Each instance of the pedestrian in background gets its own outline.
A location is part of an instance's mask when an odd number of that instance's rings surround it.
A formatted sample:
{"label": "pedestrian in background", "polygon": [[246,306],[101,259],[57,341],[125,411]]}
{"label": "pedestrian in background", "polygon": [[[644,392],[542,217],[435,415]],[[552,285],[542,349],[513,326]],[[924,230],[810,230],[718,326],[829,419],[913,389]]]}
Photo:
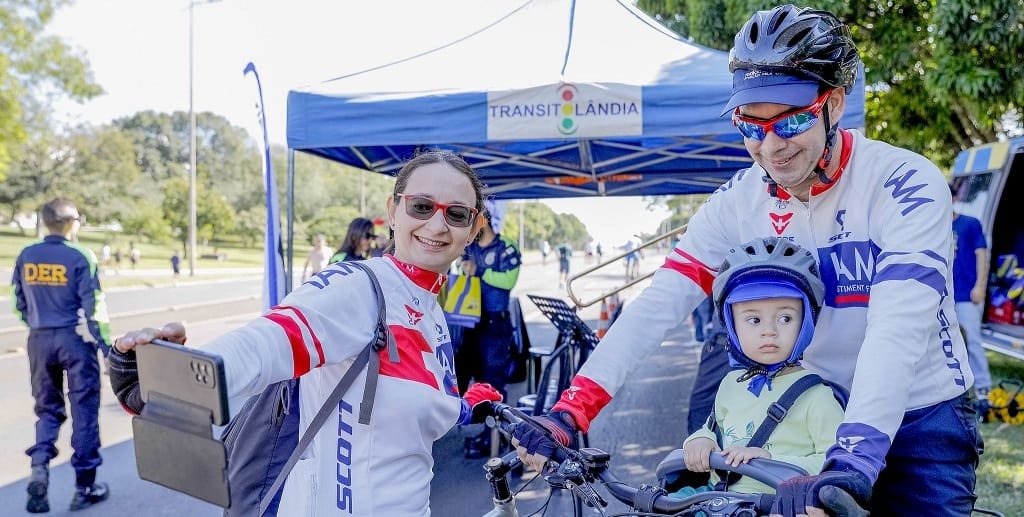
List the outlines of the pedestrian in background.
{"label": "pedestrian in background", "polygon": [[[976,218],[957,213],[954,209],[952,227],[955,240],[952,276],[955,305],[954,309],[963,332],[967,348],[969,365],[974,375],[979,418],[985,419],[989,409],[988,394],[992,383],[988,363],[982,343],[981,332],[982,312],[986,296],[989,263],[987,242],[980,221]],[[955,201],[956,193],[951,185],[951,192]]]}
{"label": "pedestrian in background", "polygon": [[129,258],[132,268],[134,270],[141,259],[141,251],[133,244],[135,243],[130,243]]}
{"label": "pedestrian in background", "polygon": [[[465,392],[471,379],[491,385],[505,396],[505,390],[512,368],[513,329],[509,311],[510,293],[519,278],[521,255],[513,240],[500,236],[502,209],[496,202],[486,201],[484,214],[488,224],[483,225],[476,241],[468,245],[462,258],[461,269],[464,275],[481,277],[481,317],[476,326],[464,329],[461,344],[454,355],[460,392]],[[465,451],[466,458],[480,458],[490,454],[490,429],[485,429],[480,435],[467,439]]]}
{"label": "pedestrian in background", "polygon": [[[100,370],[96,352],[98,346],[107,356],[111,343],[104,297],[100,287],[96,257],[92,251],[75,243],[81,219],[75,204],[58,197],[42,207],[42,218],[49,233],[42,241],[28,246],[18,255],[12,279],[12,290],[15,300],[15,311],[29,327],[27,351],[37,418],[35,444],[25,452],[31,459],[32,471],[27,490],[29,495],[25,510],[31,513],[48,512],[49,461],[58,455],[56,444],[61,424],[67,419],[64,396],[65,373],[72,416],[71,444],[74,450],[70,462],[76,473],[76,491],[70,506],[71,511],[83,509],[106,499],[109,494],[107,484],[96,482],[96,470],[101,463],[98,415],[100,396]],[[85,325],[79,325],[84,315]]]}
{"label": "pedestrian in background", "polygon": [[173,279],[174,285],[177,285],[177,281],[180,277],[180,271],[181,257],[176,249],[170,259],[172,270]]}
{"label": "pedestrian in background", "polygon": [[572,249],[568,242],[562,244],[558,246],[559,264],[559,288],[565,288],[568,281],[570,269],[570,263],[572,255]]}
{"label": "pedestrian in background", "polygon": [[[327,240],[325,234],[317,234],[314,240],[313,246],[308,255],[301,274],[303,282],[310,276],[314,275],[324,268],[331,262],[330,258],[332,255],[331,250],[327,245]],[[309,269],[309,275],[306,274]]]}
{"label": "pedestrian in background", "polygon": [[371,256],[370,252],[371,248],[377,237],[373,231],[374,226],[372,221],[361,217],[357,217],[350,222],[346,235],[341,245],[330,260],[331,263],[347,261],[363,260]]}

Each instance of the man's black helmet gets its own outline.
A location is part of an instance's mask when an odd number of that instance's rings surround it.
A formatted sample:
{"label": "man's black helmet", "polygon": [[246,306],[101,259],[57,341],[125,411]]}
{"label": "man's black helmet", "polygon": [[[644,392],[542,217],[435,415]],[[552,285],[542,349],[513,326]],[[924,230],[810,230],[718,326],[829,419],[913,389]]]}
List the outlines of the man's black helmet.
{"label": "man's black helmet", "polygon": [[833,87],[844,87],[848,94],[855,81],[859,56],[848,27],[832,14],[826,11],[807,8],[800,8],[787,4],[767,11],[758,11],[750,18],[736,35],[729,61],[730,73],[740,69],[751,70],[770,70],[790,75],[807,76]]}

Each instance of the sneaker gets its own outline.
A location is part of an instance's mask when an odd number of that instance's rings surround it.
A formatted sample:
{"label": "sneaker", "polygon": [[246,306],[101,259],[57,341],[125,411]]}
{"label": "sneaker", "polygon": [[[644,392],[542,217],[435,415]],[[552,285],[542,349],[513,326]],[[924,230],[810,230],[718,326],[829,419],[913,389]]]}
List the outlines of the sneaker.
{"label": "sneaker", "polygon": [[70,511],[76,511],[84,509],[107,499],[109,495],[109,491],[108,486],[104,483],[95,483],[91,486],[87,487],[78,487],[70,505]]}
{"label": "sneaker", "polygon": [[50,511],[47,497],[48,487],[48,467],[45,465],[37,465],[32,467],[32,471],[29,483],[27,489],[29,496],[26,506],[26,511],[30,513],[45,513]]}

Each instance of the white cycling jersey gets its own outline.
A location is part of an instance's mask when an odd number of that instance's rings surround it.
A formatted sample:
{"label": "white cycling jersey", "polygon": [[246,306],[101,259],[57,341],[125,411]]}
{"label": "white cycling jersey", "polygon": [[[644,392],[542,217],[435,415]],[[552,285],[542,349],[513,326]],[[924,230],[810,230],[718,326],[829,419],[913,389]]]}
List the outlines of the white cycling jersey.
{"label": "white cycling jersey", "polygon": [[867,138],[855,131],[841,131],[844,144],[839,172],[830,185],[815,185],[806,204],[778,188],[778,198],[770,195],[763,168],[757,165],[739,172],[712,195],[690,222],[687,231],[648,287],[622,313],[554,409],[569,411],[584,429],[624,383],[630,370],[639,363],[710,293],[713,277],[730,248],[756,238],[778,235],[816,252],[826,291],[814,338],[804,357],[804,367],[852,390],[845,418],[837,433],[837,443],[828,451],[827,466],[836,462],[864,473],[873,483],[885,463],[884,459],[906,411],[929,406],[962,395],[973,382],[963,341],[956,324],[950,276],[952,258],[951,195],[938,168],[920,155]]}
{"label": "white cycling jersey", "polygon": [[[349,388],[333,417],[329,418],[289,475],[284,487],[279,514],[291,516],[332,515],[429,516],[429,496],[433,462],[432,443],[451,429],[460,416],[461,402],[456,384],[450,335],[436,297],[445,277],[386,257],[363,261],[378,277],[386,302],[388,324],[398,346],[400,362],[389,362],[386,349],[381,352],[380,373],[370,424],[361,426],[357,421],[365,380],[365,371]],[[377,305],[370,279],[360,270],[338,262],[322,270],[260,318],[211,342],[203,349],[223,356],[230,397],[258,394],[269,384],[300,375],[300,436],[358,354],[373,336],[377,319]]]}

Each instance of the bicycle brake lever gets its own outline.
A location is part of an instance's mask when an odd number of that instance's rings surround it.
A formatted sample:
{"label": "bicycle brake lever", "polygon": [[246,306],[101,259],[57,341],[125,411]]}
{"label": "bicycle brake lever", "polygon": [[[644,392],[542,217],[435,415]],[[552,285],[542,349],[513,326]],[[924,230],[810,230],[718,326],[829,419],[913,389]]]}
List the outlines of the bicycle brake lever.
{"label": "bicycle brake lever", "polygon": [[576,490],[578,494],[583,498],[588,506],[596,508],[602,508],[607,507],[608,504],[606,500],[601,497],[591,485],[585,482],[577,483],[571,480],[566,480],[566,484],[567,488]]}

